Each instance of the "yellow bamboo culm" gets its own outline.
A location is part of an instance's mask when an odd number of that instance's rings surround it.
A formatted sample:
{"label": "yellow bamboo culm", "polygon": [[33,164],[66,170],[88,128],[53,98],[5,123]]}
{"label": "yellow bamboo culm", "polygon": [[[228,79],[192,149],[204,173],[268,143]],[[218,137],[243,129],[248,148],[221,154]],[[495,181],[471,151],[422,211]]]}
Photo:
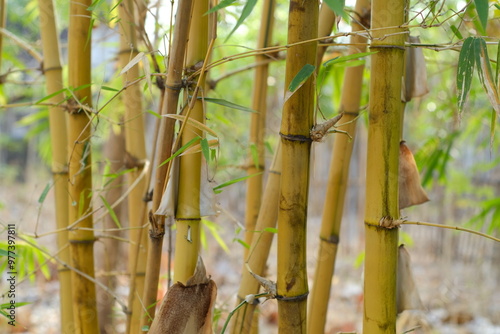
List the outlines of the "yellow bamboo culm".
{"label": "yellow bamboo culm", "polygon": [[[69,212],[69,222],[77,228],[86,228],[86,230],[77,229],[69,231],[69,237],[71,256],[71,263],[74,268],[92,278],[94,277],[94,262],[93,249],[94,239],[92,215],[87,215],[91,212],[92,186],[91,134],[92,126],[91,117],[88,112],[81,108],[79,104],[90,105],[92,97],[90,88],[91,78],[91,66],[90,62],[91,48],[91,13],[88,9],[91,4],[91,0],[76,0],[71,2],[70,9],[69,44],[68,66],[69,72],[69,87],[78,88],[74,93],[74,97],[68,101],[68,133],[69,177],[68,186],[70,199]],[[74,328],[73,333],[92,334],[97,333],[99,329],[97,316],[95,283],[79,273],[72,271]]]}
{"label": "yellow bamboo culm", "polygon": [[[178,201],[176,215],[176,227],[177,225],[174,263],[174,281],[186,284],[187,280],[193,275],[197,264],[200,245],[200,189],[202,152],[180,156]],[[208,16],[204,15],[208,10],[208,0],[195,0],[194,5],[187,52],[187,69],[194,69],[196,65],[205,60],[208,48]],[[190,125],[186,125],[181,136],[181,146],[186,144],[194,138],[203,136],[202,130]],[[189,110],[191,119],[204,123],[204,108],[202,100],[196,100],[192,110]],[[196,99],[195,87],[188,87],[189,95]],[[204,80],[200,80],[200,87],[204,87]]]}
{"label": "yellow bamboo culm", "polygon": [[[278,211],[282,163],[281,144],[279,143],[275,153],[273,161],[269,169],[269,173],[255,229],[257,231],[253,236],[249,252],[242,270],[241,284],[237,296],[237,304],[241,303],[247,295],[259,293],[260,283],[248,272],[247,265],[251,269],[253,273],[263,277],[274,234],[270,231],[266,231],[267,228],[275,228],[277,220]],[[255,316],[256,304],[246,304],[234,314],[233,319],[232,334],[249,333],[255,325],[252,319]]]}
{"label": "yellow bamboo culm", "polygon": [[[310,133],[313,123],[314,99],[314,81],[311,76],[290,96],[288,89],[285,96],[289,96],[284,105],[281,127],[282,159],[283,168],[282,173],[278,220],[278,262],[277,283],[279,322],[279,333],[306,333],[306,315],[308,287],[306,265],[306,230],[309,177],[309,163],[311,143]],[[318,23],[319,1],[292,0],[289,7],[288,44],[316,38],[318,33]],[[287,53],[285,87],[288,87],[292,80],[306,64],[315,65],[316,61],[317,41],[291,46]]]}
{"label": "yellow bamboo culm", "polygon": [[379,52],[371,56],[371,71],[367,167],[365,225],[366,238],[365,253],[364,312],[363,332],[372,334],[387,333],[396,333],[396,284],[398,241],[398,228],[391,229],[380,227],[378,223],[399,219],[398,196],[398,177],[399,143],[401,135],[401,119],[403,107],[401,99],[401,86],[404,71],[404,48],[405,34],[401,28],[379,30],[384,27],[398,27],[403,24],[405,13],[405,0],[375,0],[372,4],[372,16],[371,23],[373,41],[370,50]]}
{"label": "yellow bamboo culm", "polygon": [[[68,206],[69,202],[68,193],[68,155],[67,150],[68,146],[67,133],[67,114],[61,106],[51,106],[49,110],[49,118],[52,153],[52,164],[51,169],[53,174],[56,212],[56,225],[59,230],[66,228],[68,224]],[[48,96],[63,89],[59,42],[52,0],[39,0],[40,15],[42,24],[40,28],[44,58],[43,66],[46,79],[46,91]],[[60,291],[61,333],[72,333],[73,311],[71,276],[70,270],[59,264],[58,271]],[[62,231],[57,234],[57,242],[58,248],[63,250],[58,255],[60,259],[66,263],[70,263],[70,250],[68,246],[68,231]],[[62,93],[50,98],[48,102],[57,104],[65,99]]]}
{"label": "yellow bamboo culm", "polygon": [[[128,196],[128,213],[131,243],[129,249],[129,256],[128,269],[132,276],[131,280],[128,304],[131,311],[128,315],[128,333],[140,333],[140,317],[142,310],[141,300],[137,296],[142,298],[144,287],[148,241],[146,231],[137,228],[146,224],[146,203],[144,199],[147,189],[146,178],[142,178],[139,182],[130,192]],[[129,185],[133,184],[142,173],[146,157],[146,151],[144,127],[144,119],[142,103],[142,93],[140,85],[132,85],[125,90],[122,96],[125,109],[124,126],[126,152],[125,163],[127,169],[134,169],[127,176]],[[137,25],[135,21],[135,6],[132,0],[123,0],[119,8],[121,37],[120,42],[119,62],[122,68],[126,67],[129,62],[137,56]],[[139,77],[139,65],[134,65],[122,76],[125,85]]]}
{"label": "yellow bamboo culm", "polygon": [[[340,231],[348,179],[350,162],[356,131],[356,120],[359,110],[363,79],[364,65],[349,67],[345,70],[343,87],[339,112],[345,112],[339,123],[347,124],[337,128],[349,133],[351,137],[341,134],[335,136],[331,160],[327,191],[323,212],[321,229],[319,239],[319,248],[308,314],[308,333],[324,333],[331,287],[340,236]],[[352,21],[352,31],[359,31],[365,29],[360,24],[369,18],[370,0],[358,0],[355,7],[356,19]],[[352,43],[365,43],[367,39],[358,35],[354,35],[350,38]],[[365,47],[349,49],[351,54],[365,52]]]}

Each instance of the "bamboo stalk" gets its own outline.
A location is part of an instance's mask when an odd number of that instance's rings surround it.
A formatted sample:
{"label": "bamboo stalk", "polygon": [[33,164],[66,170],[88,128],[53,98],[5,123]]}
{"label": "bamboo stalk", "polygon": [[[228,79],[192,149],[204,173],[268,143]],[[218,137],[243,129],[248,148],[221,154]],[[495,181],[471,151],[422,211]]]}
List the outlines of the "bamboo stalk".
{"label": "bamboo stalk", "polygon": [[[0,29],[4,29],[6,25],[6,21],[7,7],[6,0],[0,0]],[[3,34],[0,34],[0,55],[3,50]],[[2,57],[0,57],[0,68],[1,70],[2,58]],[[2,84],[1,82],[0,85]]]}
{"label": "bamboo stalk", "polygon": [[[323,0],[320,10],[319,14],[318,33],[318,37],[326,36],[330,36],[337,18],[335,14]],[[326,52],[327,46],[320,43],[318,47],[317,56],[317,60],[316,62],[318,66],[321,65],[324,54]],[[323,41],[328,41],[328,38]]]}
{"label": "bamboo stalk", "polygon": [[401,84],[404,71],[404,45],[405,35],[400,33],[403,28],[394,28],[387,30],[377,29],[384,27],[399,27],[404,23],[405,5],[403,0],[374,0],[372,6],[372,15],[371,24],[373,39],[371,49],[379,53],[372,55],[370,91],[370,105],[368,141],[366,194],[365,227],[366,236],[365,255],[365,272],[364,295],[365,299],[363,328],[365,333],[395,333],[396,311],[396,282],[398,242],[398,230],[379,227],[381,220],[388,221],[399,219],[398,196],[398,177],[399,143],[401,135],[401,116],[403,105],[401,99]]}
{"label": "bamboo stalk", "polygon": [[[87,9],[91,4],[91,0],[74,0],[70,6],[69,47],[69,87],[81,88],[74,92],[74,97],[68,101],[69,114],[68,123],[69,163],[69,181],[68,186],[70,198],[69,215],[69,222],[75,222],[91,210],[92,187],[91,136],[91,118],[85,110],[79,108],[78,103],[90,105],[92,97],[90,88],[91,78],[91,66],[90,62],[91,48],[91,12]],[[93,334],[98,332],[99,328],[97,316],[95,284],[76,272],[72,271],[74,319],[75,333]],[[87,230],[73,230],[69,232],[69,237],[72,266],[90,277],[94,277],[94,259],[93,254],[94,234],[92,230],[93,224],[93,217],[89,215],[80,221],[76,227],[90,228]]]}
{"label": "bamboo stalk", "polygon": [[[144,167],[144,162],[146,158],[146,153],[144,127],[144,120],[141,87],[137,84],[129,87],[122,95],[125,109],[125,119],[124,126],[126,153],[126,168],[134,170],[127,174],[129,185],[133,184],[141,174]],[[143,296],[145,278],[147,249],[147,234],[140,229],[131,229],[130,234],[131,243],[129,249],[128,271],[132,273],[128,303],[130,311],[127,315],[127,333],[140,333],[140,316],[142,312],[141,302],[136,296]],[[135,8],[132,0],[124,0],[119,7],[121,37],[120,42],[119,62],[121,67],[125,67],[138,53],[137,46],[137,27],[135,23]],[[142,178],[129,194],[128,199],[128,208],[129,226],[135,228],[143,226],[146,220],[146,203],[144,199],[147,189],[146,178]],[[123,80],[125,85],[129,82],[139,77],[139,68],[137,64],[124,73]]]}
{"label": "bamboo stalk", "polygon": [[[201,220],[200,209],[200,191],[202,152],[180,156],[179,171],[178,198],[176,216],[176,223],[177,229],[175,245],[174,270],[174,281],[186,284],[188,279],[194,274],[197,263],[200,246],[200,224]],[[205,0],[195,0],[193,10],[193,18],[190,30],[186,61],[188,70],[194,70],[199,64],[204,62],[208,49],[208,16],[204,15],[208,10],[209,2]],[[187,124],[181,134],[181,146],[185,145],[196,137],[204,138],[202,131],[194,126]],[[203,100],[196,100],[191,110],[187,109],[191,119],[204,123],[204,111]],[[188,89],[188,96],[197,99],[197,87],[190,85]],[[204,87],[204,79],[199,80],[199,87]]]}
{"label": "bamboo stalk", "polygon": [[[267,101],[267,84],[268,70],[269,64],[265,61],[269,58],[265,55],[261,54],[256,56],[256,63],[262,63],[262,65],[257,66],[255,70],[252,104],[253,110],[258,111],[251,114],[250,133],[250,138],[249,142],[251,150],[248,156],[247,175],[260,174],[250,178],[246,181],[247,191],[245,217],[245,243],[251,244],[261,203],[262,188],[264,165],[264,137],[266,121]],[[272,35],[272,30],[274,19],[275,0],[265,0],[261,20],[262,24],[257,45],[258,49],[270,46]],[[246,258],[248,254],[248,249],[245,249],[244,257]],[[256,160],[252,151],[256,150]]]}
{"label": "bamboo stalk", "polygon": [[[54,104],[49,110],[49,118],[52,153],[52,163],[51,170],[53,175],[55,196],[56,218],[56,225],[58,229],[65,229],[68,225],[69,218],[68,177],[68,158],[67,115],[62,107],[55,105],[64,99],[64,95],[60,94],[51,98],[48,102]],[[39,6],[42,25],[40,28],[44,58],[43,66],[46,79],[46,86],[47,96],[63,89],[59,42],[52,0],[39,0]],[[72,299],[71,272],[59,263],[58,272],[60,287],[60,298],[61,332],[68,333],[73,321],[73,304]],[[68,232],[64,230],[57,234],[57,244],[59,249],[64,249],[58,254],[65,263],[70,263],[70,251],[68,247]],[[6,2],[2,0],[2,11]]]}
{"label": "bamboo stalk", "polygon": [[[343,83],[344,82],[339,111],[345,113],[340,122],[347,124],[338,128],[350,134],[351,138],[341,134],[335,137],[331,160],[327,191],[323,212],[321,229],[319,239],[319,248],[316,267],[309,308],[308,333],[324,333],[331,287],[331,282],[334,272],[335,264],[339,241],[341,225],[349,172],[350,161],[356,133],[356,116],[358,118],[363,79],[364,65],[354,67],[348,67],[345,71]],[[369,18],[370,0],[358,0],[355,7],[356,19],[352,23],[352,31],[365,30],[359,23]],[[354,35],[350,38],[352,43],[365,43],[366,39],[358,35]],[[352,54],[366,51],[365,47],[349,49]]]}
{"label": "bamboo stalk", "polygon": [[[306,264],[306,234],[307,206],[309,179],[309,163],[311,142],[310,133],[313,123],[314,99],[314,85],[313,78],[309,78],[296,92],[287,99],[284,105],[281,128],[282,158],[283,167],[281,187],[278,220],[278,273],[277,282],[279,321],[279,333],[306,333],[306,311],[308,290]],[[308,1],[292,0],[290,4],[288,30],[288,44],[317,38],[319,1]],[[292,80],[306,64],[316,64],[317,41],[291,46],[287,53],[285,87],[288,87]]]}
{"label": "bamboo stalk", "polygon": [[[165,232],[165,217],[154,215],[160,204],[164,189],[168,178],[167,174],[168,164],[157,168],[154,184],[152,210],[149,216],[151,227],[149,234],[145,284],[144,290],[143,303],[147,308],[144,312],[145,316],[141,317],[141,327],[154,318],[155,308],[150,306],[156,302],[163,241],[163,237]],[[174,34],[171,55],[170,53],[162,107],[162,115],[177,113],[177,109],[179,94],[182,88],[182,83],[183,67],[187,42],[188,40],[193,0],[180,0],[176,16],[176,23],[174,27]],[[159,136],[157,139],[156,163],[160,164],[171,156],[174,132],[175,120],[163,116],[160,121],[159,130]]]}
{"label": "bamboo stalk", "polygon": [[[259,214],[255,228],[257,232],[253,234],[250,250],[245,262],[250,267],[252,272],[260,276],[264,276],[265,269],[271,246],[274,235],[271,231],[266,231],[267,228],[275,228],[277,220],[279,202],[280,182],[282,166],[282,160],[281,145],[279,142],[275,153],[273,161],[269,169],[269,174],[265,189]],[[233,319],[232,333],[249,333],[253,325],[253,318],[257,304],[245,304],[234,314]],[[260,286],[258,282],[250,273],[245,265],[243,267],[240,287],[237,295],[238,301],[237,306],[250,294],[258,294]]]}

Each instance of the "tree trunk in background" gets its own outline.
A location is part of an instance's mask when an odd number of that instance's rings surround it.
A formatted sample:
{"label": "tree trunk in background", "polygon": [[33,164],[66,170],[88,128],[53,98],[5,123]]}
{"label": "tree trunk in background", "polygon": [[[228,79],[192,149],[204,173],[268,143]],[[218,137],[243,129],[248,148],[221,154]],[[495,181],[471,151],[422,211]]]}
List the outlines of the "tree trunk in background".
{"label": "tree trunk in background", "polygon": [[[146,216],[147,210],[145,199],[147,191],[146,178],[142,174],[145,166],[146,152],[144,125],[144,116],[142,102],[142,88],[138,83],[129,87],[124,91],[122,96],[125,109],[124,131],[125,137],[125,167],[133,170],[127,174],[129,187],[138,182],[128,195],[128,218],[130,230],[130,238],[128,271],[131,275],[128,308],[132,312],[128,314],[127,323],[129,333],[140,333],[140,316],[142,312],[142,306],[138,296],[143,296],[146,266],[147,248],[147,233],[140,228],[147,222]],[[137,26],[135,22],[135,8],[132,0],[126,0],[121,3],[119,8],[120,22],[120,48],[119,57],[120,67],[124,68],[138,53],[137,36]],[[140,77],[139,66],[135,65],[128,70],[123,76],[124,85]]]}
{"label": "tree trunk in background", "polygon": [[401,135],[402,89],[401,84],[404,71],[404,44],[405,38],[401,28],[379,29],[385,27],[397,27],[403,24],[405,15],[405,2],[401,0],[374,0],[372,6],[372,16],[371,25],[373,38],[370,50],[379,52],[372,55],[371,70],[369,120],[366,193],[365,228],[366,237],[365,256],[364,311],[363,332],[368,333],[395,333],[396,313],[396,283],[398,240],[398,229],[382,227],[380,223],[389,227],[393,221],[399,219],[398,194],[399,143]]}
{"label": "tree trunk in background", "polygon": [[87,9],[91,4],[91,0],[74,0],[70,6],[69,47],[69,86],[75,88],[81,88],[73,92],[75,96],[68,101],[69,110],[68,133],[69,151],[69,181],[68,185],[70,198],[69,223],[73,227],[90,229],[86,230],[75,229],[69,232],[72,266],[80,272],[72,271],[73,299],[75,328],[74,333],[93,334],[97,333],[99,329],[96,305],[96,297],[95,284],[88,277],[94,278],[94,264],[93,247],[94,243],[93,222],[91,213],[92,187],[91,132],[92,128],[91,115],[79,106],[79,103],[90,106],[92,98],[90,89],[91,77],[91,68],[90,64],[91,48],[91,12]]}
{"label": "tree trunk in background", "polygon": [[[102,238],[96,245],[96,266],[98,271],[103,271],[103,275],[97,279],[112,291],[115,291],[117,279],[115,275],[110,275],[110,271],[124,270],[125,268],[119,260],[121,242],[117,239],[113,238]],[[104,149],[104,154],[106,158],[110,163],[109,173],[119,173],[124,166],[123,158],[125,154],[125,146],[123,133],[119,127],[119,131],[115,132],[115,128],[112,127]],[[99,313],[100,334],[106,333],[110,334],[115,333],[115,329],[113,309],[115,301],[110,294],[98,294],[97,302]],[[116,202],[122,194],[123,184],[124,177],[120,175],[111,181],[107,186],[107,190],[104,196],[107,202],[111,204]],[[104,229],[116,229],[119,227],[109,214],[104,217]],[[120,222],[122,222],[122,209],[123,205],[120,203],[113,209]],[[105,235],[120,237],[120,231],[107,231]],[[120,255],[120,260],[124,257]],[[102,244],[102,247],[98,247]]]}
{"label": "tree trunk in background", "polygon": [[[52,155],[52,163],[51,170],[53,175],[54,185],[57,229],[65,229],[68,225],[69,217],[68,176],[68,156],[67,117],[66,111],[60,106],[49,107],[49,118]],[[46,78],[46,94],[50,95],[63,89],[62,72],[58,34],[56,25],[52,0],[39,0],[42,45],[44,57],[43,67]],[[60,285],[60,295],[61,333],[71,333],[73,320],[73,309],[71,279],[70,270],[58,263],[58,273]],[[70,263],[70,250],[68,246],[68,231],[60,231],[57,236],[57,245],[60,250],[59,258],[66,263]],[[56,104],[65,99],[62,93],[51,98],[47,102]],[[2,0],[2,10],[5,10],[5,1]],[[1,36],[0,38],[0,53],[1,51]],[[5,18],[1,13],[0,18]]]}
{"label": "tree trunk in background", "polygon": [[[147,309],[143,312],[147,315],[141,318],[141,326],[148,324],[155,314],[155,308],[150,306],[156,302],[159,278],[163,240],[165,229],[165,218],[155,214],[160,204],[166,184],[168,180],[167,174],[168,164],[157,168],[154,185],[152,209],[150,216],[151,227],[149,234],[148,250],[143,303]],[[171,50],[168,67],[162,106],[162,115],[177,113],[179,94],[182,88],[182,78],[186,47],[188,38],[193,0],[180,0],[178,6]],[[162,116],[159,127],[159,135],[157,139],[157,146],[155,166],[159,165],[171,156],[173,142],[175,121]]]}
{"label": "tree trunk in background", "polygon": [[[323,333],[325,329],[332,278],[334,273],[335,264],[338,247],[342,217],[349,174],[350,161],[356,132],[356,117],[358,117],[362,88],[364,65],[353,67],[348,67],[345,71],[343,83],[343,88],[339,112],[345,112],[340,123],[350,123],[338,129],[348,132],[353,138],[338,133],[335,138],[330,166],[330,170],[319,241],[319,252],[309,308],[308,333]],[[358,0],[355,9],[356,20],[352,20],[352,31],[365,30],[358,22],[368,22],[370,0]],[[354,35],[351,38],[351,43],[366,43],[366,39],[360,36]],[[360,46],[350,49],[350,54],[364,52],[367,47]]]}
{"label": "tree trunk in background", "polygon": [[[186,284],[187,280],[194,274],[198,259],[200,244],[200,224],[201,220],[200,209],[200,188],[202,153],[198,152],[181,156],[179,160],[179,173],[178,198],[176,216],[176,223],[177,229],[176,234],[174,268],[174,281]],[[187,71],[196,70],[205,59],[208,48],[208,16],[203,14],[209,10],[209,2],[205,0],[195,0],[193,9],[192,24],[190,29],[187,53]],[[194,101],[189,100],[189,105],[186,109],[186,116],[201,123],[205,123],[203,100],[197,100],[197,91],[194,86],[187,87],[189,95]],[[186,124],[183,132],[179,134],[181,138],[181,147],[197,137],[203,138],[203,132],[192,125]],[[198,76],[194,78],[194,82],[199,82],[199,87],[204,87],[204,73],[201,73],[202,79],[198,81]]]}
{"label": "tree trunk in background", "polygon": [[[288,334],[293,333],[306,333],[306,317],[308,286],[306,264],[306,235],[308,188],[309,184],[309,164],[311,143],[310,132],[313,125],[313,117],[315,97],[314,81],[311,76],[304,83],[284,104],[281,127],[282,159],[283,166],[281,187],[278,220],[278,271],[277,282],[279,325],[279,332]],[[288,30],[288,44],[316,38],[318,33],[318,24],[319,2],[312,0],[308,1],[292,0],[290,4]],[[292,80],[306,64],[316,65],[317,42],[311,42],[290,47],[287,53],[285,87],[288,87]]]}

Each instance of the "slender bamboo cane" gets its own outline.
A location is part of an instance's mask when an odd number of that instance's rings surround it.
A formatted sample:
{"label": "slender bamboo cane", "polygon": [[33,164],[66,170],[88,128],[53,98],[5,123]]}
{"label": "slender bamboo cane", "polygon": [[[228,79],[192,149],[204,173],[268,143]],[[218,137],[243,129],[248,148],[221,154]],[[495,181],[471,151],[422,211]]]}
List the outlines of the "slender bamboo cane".
{"label": "slender bamboo cane", "polygon": [[[140,86],[132,84],[123,94],[123,101],[125,108],[125,118],[124,127],[126,151],[126,168],[134,170],[127,174],[129,184],[133,184],[142,173],[146,156],[143,109],[142,104],[142,94]],[[129,312],[127,316],[128,333],[140,333],[140,317],[142,310],[140,300],[135,297],[143,295],[146,266],[147,246],[147,236],[141,229],[130,229],[131,244],[129,248],[129,258],[128,269],[130,273],[136,273],[131,279],[129,298]],[[119,6],[120,24],[120,34],[121,32],[119,58],[120,66],[124,67],[138,54],[134,4],[132,0],[124,0]],[[147,189],[146,178],[142,178],[139,183],[128,195],[129,226],[136,228],[144,225],[146,220],[145,211],[146,203],[144,199]],[[123,75],[124,84],[139,77],[139,68],[136,64]],[[138,262],[138,258],[144,259]]]}
{"label": "slender bamboo cane", "polygon": [[[6,22],[7,7],[6,0],[0,0],[0,28],[3,29],[5,28]],[[0,34],[0,55],[3,50],[3,34]],[[2,58],[2,57],[0,57],[0,68],[1,70]],[[1,82],[0,84],[1,86]]]}
{"label": "slender bamboo cane", "polygon": [[382,30],[377,28],[390,27],[399,27],[404,23],[405,9],[405,2],[401,0],[374,0],[372,4],[372,12],[371,27],[373,31],[373,39],[371,49],[379,53],[372,55],[371,72],[367,167],[365,225],[366,239],[365,251],[364,316],[363,327],[365,333],[395,333],[396,312],[396,283],[398,235],[398,228],[390,229],[379,226],[381,221],[385,222],[399,219],[398,196],[398,169],[402,106],[401,97],[401,84],[404,71],[404,44],[405,36],[401,28]]}
{"label": "slender bamboo cane", "polygon": [[[255,229],[258,232],[253,234],[250,250],[245,262],[250,268],[252,272],[260,276],[264,275],[267,259],[268,258],[274,234],[265,229],[276,227],[278,212],[281,172],[282,162],[281,144],[279,143],[275,153],[273,161],[269,169],[269,175],[264,192],[261,206]],[[257,304],[245,304],[235,313],[233,322],[232,333],[249,333],[253,325],[253,318]],[[237,306],[250,294],[258,294],[260,286],[258,282],[249,272],[245,265],[242,271],[241,283],[237,296],[238,300]]]}
{"label": "slender bamboo cane", "polygon": [[[125,139],[121,128],[111,127],[109,136],[104,149],[104,154],[110,163],[109,173],[118,173],[123,167],[123,159],[125,152]],[[114,238],[107,238],[99,241],[103,246],[102,253],[97,253],[104,255],[96,259],[96,267],[98,271],[103,270],[108,273],[114,270],[125,269],[119,267],[120,241]],[[99,315],[100,333],[105,334],[109,334],[114,333],[115,326],[114,321],[113,306],[116,301],[107,294],[98,294],[97,301]],[[120,175],[111,181],[104,196],[108,203],[114,203],[118,201],[122,194],[124,177]],[[120,237],[120,232],[116,223],[111,215],[105,215],[103,224],[105,229],[111,229],[106,233],[111,236]],[[116,286],[117,280],[115,275],[105,275],[98,278],[98,281],[114,292]],[[122,203],[113,209],[121,222],[122,214]]]}
{"label": "slender bamboo cane", "polygon": [[[265,62],[269,57],[261,54],[256,56],[256,63],[261,63],[261,65],[257,66],[255,71],[253,91],[252,108],[257,111],[251,115],[250,132],[250,146],[251,150],[248,157],[247,174],[252,175],[264,172],[264,136],[266,119],[267,101],[267,81],[269,64]],[[245,220],[245,241],[248,245],[251,243],[259,211],[262,192],[262,186],[263,174],[249,178],[246,183],[247,189]],[[257,45],[258,49],[270,46],[272,35],[272,31],[274,16],[275,0],[265,0],[261,20],[262,23],[259,38]],[[246,258],[248,254],[248,249],[245,249],[244,257]]]}
{"label": "slender bamboo cane", "polygon": [[[318,33],[318,37],[325,36],[330,36],[334,25],[336,21],[336,15],[323,0],[320,10],[319,14]],[[322,46],[320,42],[318,47],[317,56],[317,61],[318,67],[322,62],[323,57],[325,52],[326,52],[327,46]]]}
{"label": "slender bamboo cane", "polygon": [[[278,273],[277,282],[279,321],[279,333],[306,333],[306,311],[308,290],[306,264],[306,231],[308,188],[309,182],[309,163],[311,142],[310,133],[313,123],[314,99],[314,87],[313,78],[309,78],[284,104],[281,128],[282,158],[283,167],[280,198],[278,220]],[[288,30],[288,44],[317,38],[318,28],[318,22],[319,2],[312,0],[308,1],[292,0],[290,4]],[[314,65],[316,61],[317,41],[291,46],[287,53],[285,87],[288,87],[292,80],[306,64]]]}
{"label": "slender bamboo cane", "polygon": [[[175,247],[174,270],[174,281],[186,284],[187,280],[193,275],[197,264],[200,242],[200,192],[201,170],[201,152],[180,156],[178,201],[176,215],[176,223],[177,229]],[[208,10],[209,2],[205,0],[195,0],[193,9],[192,24],[189,35],[189,41],[187,51],[187,70],[195,69],[197,65],[204,62],[208,49],[208,16],[204,15]],[[203,133],[192,125],[186,125],[184,130],[181,134],[181,145],[184,145],[196,137],[203,137]],[[204,124],[204,112],[203,101],[197,99],[190,113],[190,118]],[[196,99],[196,88],[188,85],[188,95]],[[200,87],[204,86],[203,78],[200,82]]]}
{"label": "slender bamboo cane", "polygon": [[[349,173],[350,160],[354,143],[356,128],[356,119],[359,110],[363,79],[364,65],[350,67],[345,70],[344,83],[339,111],[344,113],[341,122],[347,124],[338,128],[350,134],[351,138],[344,135],[336,135],[334,142],[328,184],[322,220],[316,269],[309,308],[308,333],[324,333],[332,278],[334,273],[335,263],[339,240],[342,217]],[[356,17],[352,24],[352,31],[359,31],[365,29],[359,24],[369,18],[370,0],[358,0],[355,9]],[[350,38],[352,43],[365,43],[366,39],[358,35],[354,35]],[[365,51],[365,47],[350,50],[351,54]]]}
{"label": "slender bamboo cane", "polygon": [[[91,77],[91,66],[90,62],[91,48],[91,12],[87,9],[91,4],[91,0],[74,0],[70,6],[69,47],[69,86],[80,89],[73,91],[74,97],[68,101],[69,114],[68,125],[69,159],[69,181],[68,185],[70,198],[69,217],[69,223],[77,221],[87,213],[91,212],[92,184],[91,143],[90,143],[92,123],[90,117],[85,110],[81,109],[78,103],[91,105],[91,93],[90,89]],[[95,334],[99,329],[96,305],[96,297],[95,284],[72,270],[73,297],[75,329],[73,333]],[[78,223],[77,227],[90,228],[86,230],[74,230],[69,232],[69,237],[72,267],[94,278],[94,259],[93,254],[94,234],[92,230],[93,224],[93,217],[89,215]]]}
{"label": "slender bamboo cane", "polygon": [[[159,279],[160,264],[165,226],[164,217],[154,215],[160,204],[164,188],[168,179],[167,174],[167,164],[157,168],[155,177],[152,208],[152,212],[149,216],[151,224],[149,235],[145,285],[144,290],[143,303],[148,309],[144,311],[147,316],[141,318],[141,325],[145,325],[149,320],[153,318],[155,313],[155,308],[150,306],[156,302]],[[169,56],[168,70],[162,107],[162,115],[177,113],[177,109],[179,94],[182,88],[182,82],[183,66],[190,25],[193,0],[180,0],[178,7],[171,54]],[[166,117],[161,117],[159,129],[159,136],[157,139],[157,149],[156,156],[158,165],[169,158],[171,156],[175,121]]]}
{"label": "slender bamboo cane", "polygon": [[[58,230],[67,227],[69,218],[68,207],[69,202],[68,193],[68,156],[67,149],[68,145],[67,134],[67,115],[62,107],[58,106],[49,107],[49,118],[52,153],[52,171],[54,183],[56,214],[56,223]],[[43,67],[46,78],[46,86],[47,94],[50,95],[62,89],[62,72],[59,43],[52,0],[39,0],[42,45],[44,57]],[[58,265],[60,289],[61,332],[68,333],[73,323],[73,311],[71,279],[71,272],[62,265]],[[63,249],[59,254],[60,258],[66,263],[70,263],[70,251],[68,247],[68,232],[64,230],[58,233],[57,240],[58,248]],[[55,105],[65,98],[62,93],[47,101]]]}

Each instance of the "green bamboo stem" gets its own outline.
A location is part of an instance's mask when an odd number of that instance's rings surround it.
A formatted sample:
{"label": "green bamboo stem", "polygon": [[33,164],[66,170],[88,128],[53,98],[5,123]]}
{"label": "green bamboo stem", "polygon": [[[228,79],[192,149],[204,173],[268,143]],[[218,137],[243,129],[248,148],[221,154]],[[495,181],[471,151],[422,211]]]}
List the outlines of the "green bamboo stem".
{"label": "green bamboo stem", "polygon": [[[278,269],[277,282],[279,323],[279,333],[306,333],[306,312],[308,288],[306,266],[306,232],[308,189],[309,183],[310,133],[313,123],[314,101],[314,90],[313,79],[309,77],[296,92],[287,99],[284,105],[281,129],[282,157],[283,169],[282,174],[278,221]],[[318,30],[318,22],[319,2],[314,0],[308,1],[292,0],[290,4],[288,30],[288,44],[317,38]],[[317,42],[310,42],[291,46],[287,53],[285,87],[288,87],[292,80],[306,64],[316,65]]]}
{"label": "green bamboo stem", "polygon": [[[87,9],[91,4],[91,0],[74,0],[70,6],[69,47],[69,86],[74,88],[89,85],[74,92],[74,97],[77,101],[72,98],[68,102],[69,117],[68,122],[69,162],[69,179],[68,186],[70,199],[69,214],[69,223],[79,221],[76,227],[88,228],[88,230],[73,230],[69,232],[69,237],[72,266],[90,277],[94,277],[94,258],[93,254],[94,234],[92,230],[93,220],[91,214],[82,219],[87,212],[91,212],[92,187],[91,134],[92,125],[91,118],[85,110],[79,108],[78,101],[83,104],[90,105],[92,97],[90,89],[91,77],[90,57],[91,53],[91,12]],[[97,314],[95,284],[91,281],[74,271],[72,271],[74,318],[74,333],[93,334],[97,333],[99,329]]]}
{"label": "green bamboo stem", "polygon": [[365,225],[366,238],[365,253],[364,314],[363,329],[365,333],[395,333],[396,311],[396,285],[398,234],[398,229],[388,229],[378,226],[382,218],[390,220],[399,218],[398,191],[399,142],[401,135],[401,116],[403,105],[401,99],[401,84],[404,72],[404,44],[405,36],[401,28],[383,30],[377,28],[390,27],[400,27],[404,22],[405,2],[398,0],[375,0],[372,4],[372,14],[371,25],[373,38],[371,50],[379,53],[372,55],[371,70],[368,144],[367,167]]}
{"label": "green bamboo stem", "polygon": [[[56,225],[59,230],[67,227],[69,218],[68,177],[68,156],[67,149],[68,145],[67,132],[67,115],[61,106],[51,106],[49,110],[49,118],[52,153],[52,164],[51,169],[53,176],[54,184],[56,215]],[[52,0],[39,0],[41,22],[45,22],[40,28],[44,58],[43,66],[46,79],[46,93],[50,95],[63,89],[59,42]],[[73,319],[73,311],[71,277],[70,271],[62,265],[58,265],[58,269],[60,285],[60,298],[61,332],[68,333],[68,329],[72,327]],[[57,234],[57,244],[59,249],[64,249],[59,254],[61,260],[70,263],[70,251],[68,247],[68,232],[64,230]],[[63,93],[50,98],[48,102],[55,105],[64,99]],[[4,10],[5,1],[2,1],[2,10]]]}
{"label": "green bamboo stem", "polygon": [[[340,232],[349,173],[350,160],[355,139],[356,127],[356,121],[359,111],[362,88],[364,65],[354,67],[348,67],[345,71],[344,82],[339,111],[345,113],[340,122],[346,124],[337,128],[350,134],[351,138],[341,134],[335,137],[331,160],[327,191],[323,212],[321,229],[319,239],[319,248],[316,267],[309,308],[308,333],[324,333],[331,287],[331,282],[334,272],[336,258],[340,236]],[[358,0],[355,9],[355,13],[369,13],[370,0]],[[367,18],[359,16],[352,22],[352,31],[365,30],[358,23]],[[366,39],[358,35],[354,35],[350,38],[352,43],[365,43]],[[366,51],[364,47],[349,50],[352,54]]]}

